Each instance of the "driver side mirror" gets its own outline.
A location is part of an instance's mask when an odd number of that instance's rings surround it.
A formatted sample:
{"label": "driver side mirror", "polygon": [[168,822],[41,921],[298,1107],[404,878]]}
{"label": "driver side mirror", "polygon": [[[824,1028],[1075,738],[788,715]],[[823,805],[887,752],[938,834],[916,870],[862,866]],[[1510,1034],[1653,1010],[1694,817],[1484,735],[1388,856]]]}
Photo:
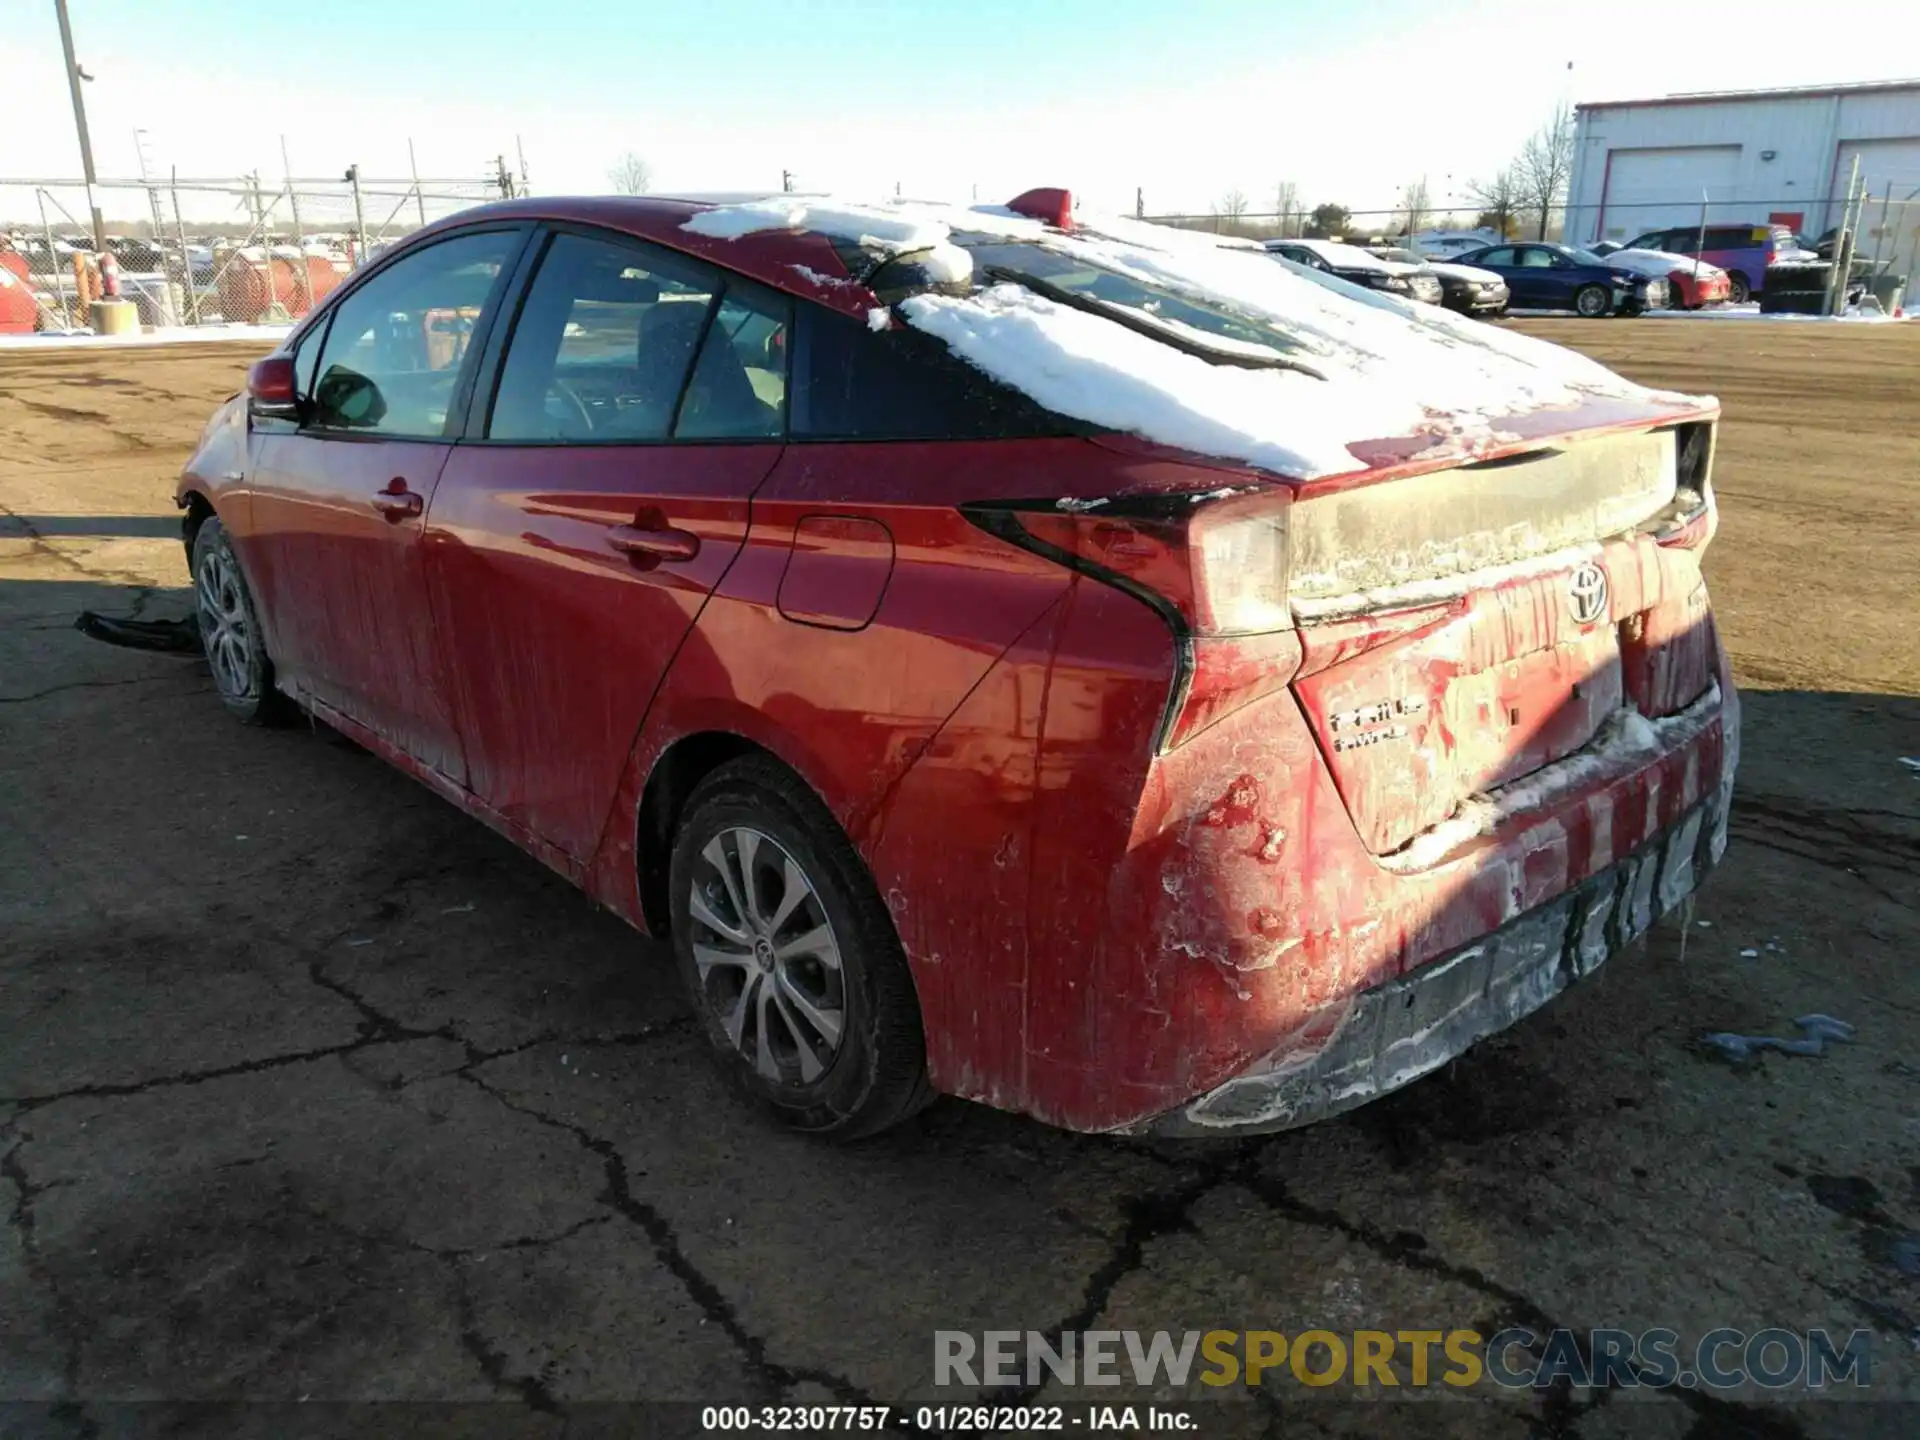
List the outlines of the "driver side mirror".
{"label": "driver side mirror", "polygon": [[299,401],[295,363],[291,357],[275,355],[258,360],[249,369],[247,382],[248,410],[251,417],[298,420],[299,416]]}

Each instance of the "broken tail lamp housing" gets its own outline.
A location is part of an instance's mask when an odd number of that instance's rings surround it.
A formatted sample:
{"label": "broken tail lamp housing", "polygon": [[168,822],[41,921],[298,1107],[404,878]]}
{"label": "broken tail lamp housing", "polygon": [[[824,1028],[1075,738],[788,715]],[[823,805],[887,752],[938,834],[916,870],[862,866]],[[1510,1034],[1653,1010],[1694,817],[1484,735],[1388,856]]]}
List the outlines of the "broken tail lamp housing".
{"label": "broken tail lamp housing", "polygon": [[1157,751],[1171,750],[1233,711],[1290,683],[1301,656],[1288,601],[1288,492],[1264,486],[1254,490],[1138,497],[1102,503],[1040,501],[964,508],[970,519],[1000,538],[1134,596],[1162,617],[1173,632],[1179,668],[1157,739]]}
{"label": "broken tail lamp housing", "polygon": [[1716,436],[1714,422],[1699,420],[1674,427],[1676,454],[1676,487],[1673,501],[1660,513],[1640,528],[1663,547],[1703,552],[1717,532],[1718,512],[1711,484],[1712,459]]}

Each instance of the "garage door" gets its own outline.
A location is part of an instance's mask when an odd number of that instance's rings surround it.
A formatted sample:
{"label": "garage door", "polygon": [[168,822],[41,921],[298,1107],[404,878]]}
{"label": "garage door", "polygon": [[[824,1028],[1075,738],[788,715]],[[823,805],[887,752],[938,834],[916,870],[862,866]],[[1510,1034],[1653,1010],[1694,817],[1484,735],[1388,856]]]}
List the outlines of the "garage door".
{"label": "garage door", "polygon": [[[1703,190],[1710,202],[1727,202],[1734,199],[1740,149],[1738,145],[1615,150],[1610,151],[1599,238],[1625,240],[1651,229],[1699,221]],[[1737,218],[1718,208],[1709,211],[1713,218]]]}
{"label": "garage door", "polygon": [[[1920,136],[1906,139],[1843,142],[1839,148],[1833,188],[1834,196],[1843,196],[1856,155],[1869,199],[1862,212],[1859,246],[1864,254],[1893,261],[1892,269],[1913,277],[1920,271],[1920,193]],[[1830,226],[1840,223],[1841,204],[1836,200],[1825,223]],[[1891,205],[1883,204],[1891,186]]]}

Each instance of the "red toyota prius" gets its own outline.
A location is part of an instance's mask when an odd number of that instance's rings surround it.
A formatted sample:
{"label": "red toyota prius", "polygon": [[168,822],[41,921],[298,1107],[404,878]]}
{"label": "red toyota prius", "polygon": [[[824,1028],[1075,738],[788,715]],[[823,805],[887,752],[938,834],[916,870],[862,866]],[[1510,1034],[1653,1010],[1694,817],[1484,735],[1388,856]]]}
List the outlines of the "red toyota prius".
{"label": "red toyota prius", "polygon": [[529,199],[482,207],[425,229],[341,286],[214,417],[178,484],[205,652],[225,706],[248,722],[310,712],[470,811],[643,931],[670,938],[683,983],[722,1064],[790,1125],[843,1138],[874,1132],[945,1092],[1083,1130],[1201,1135],[1299,1126],[1400,1087],[1541,1006],[1685,899],[1724,852],[1738,713],[1699,567],[1713,528],[1714,402],[1642,390],[1554,347],[1280,265],[1253,248],[1078,213],[1059,190],[968,212],[805,200]]}

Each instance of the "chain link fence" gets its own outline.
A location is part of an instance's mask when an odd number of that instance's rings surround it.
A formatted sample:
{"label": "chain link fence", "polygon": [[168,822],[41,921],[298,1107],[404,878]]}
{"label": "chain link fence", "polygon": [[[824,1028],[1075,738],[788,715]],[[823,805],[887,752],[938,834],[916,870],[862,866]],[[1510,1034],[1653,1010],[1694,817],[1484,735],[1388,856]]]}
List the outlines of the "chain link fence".
{"label": "chain link fence", "polygon": [[[160,327],[287,322],[306,313],[354,270],[415,229],[472,206],[516,193],[517,181],[505,170],[493,177],[419,180],[363,177],[352,169],[337,179],[266,180],[256,174],[214,179],[102,180],[89,190],[79,179],[0,179],[0,262],[25,281],[34,305],[31,329],[54,330],[86,328],[89,302],[101,295],[100,256],[95,253],[92,205],[102,212],[108,252],[115,258],[121,296],[135,304],[142,325]],[[0,330],[28,328],[22,318],[0,315]]]}

